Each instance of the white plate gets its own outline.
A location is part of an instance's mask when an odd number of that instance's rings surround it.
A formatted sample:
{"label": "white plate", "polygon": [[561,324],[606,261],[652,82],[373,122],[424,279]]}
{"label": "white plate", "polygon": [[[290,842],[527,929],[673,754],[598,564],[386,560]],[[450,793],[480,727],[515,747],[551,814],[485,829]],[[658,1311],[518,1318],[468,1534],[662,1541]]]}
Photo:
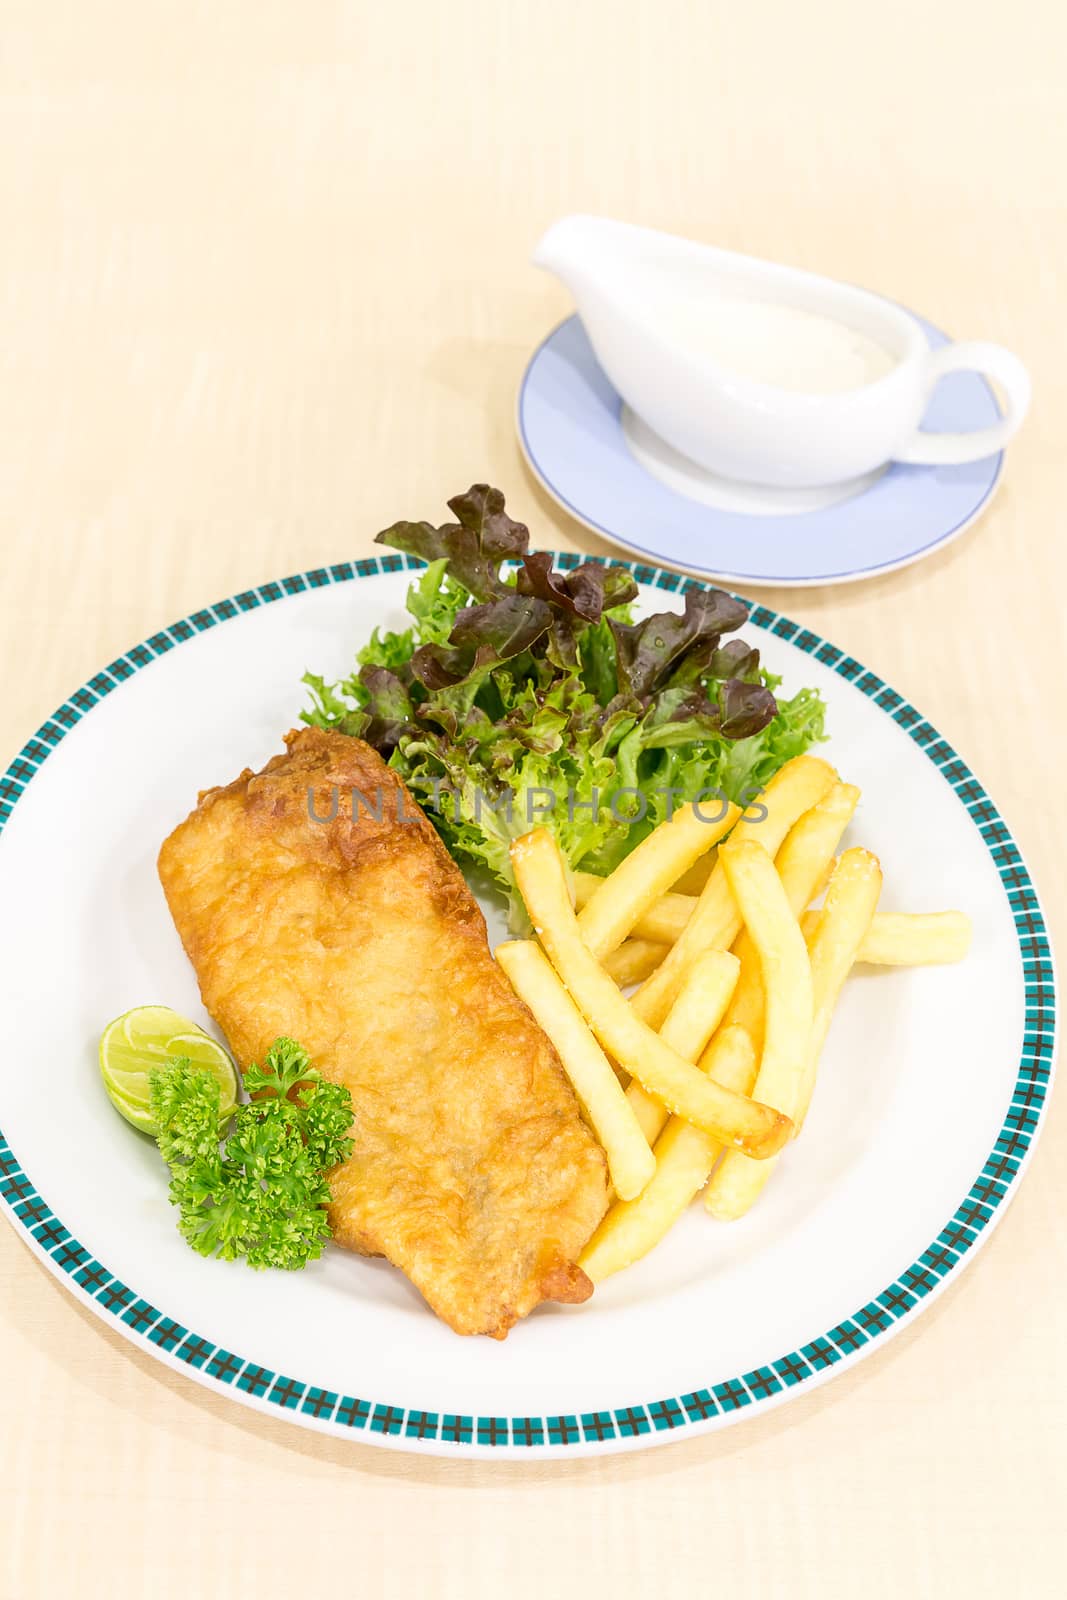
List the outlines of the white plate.
{"label": "white plate", "polygon": [[[208,1386],[303,1425],[401,1449],[528,1458],[637,1447],[722,1426],[813,1386],[880,1345],[973,1258],[1020,1177],[1047,1102],[1053,1051],[1053,970],[1042,915],[1025,867],[997,812],[965,765],[902,699],[831,646],[760,607],[748,625],[788,688],[817,684],[829,704],[830,756],[864,794],[851,834],[881,855],[887,908],[962,907],[974,918],[974,953],[960,967],[862,974],[849,985],[831,1033],[812,1117],[756,1209],[738,1225],[714,1225],[697,1206],[649,1259],[604,1285],[584,1308],[543,1307],[503,1342],[459,1338],[432,1316],[404,1278],[385,1264],[333,1250],[301,1274],[263,1273],[197,1257],[177,1235],[159,1155],[113,1113],[99,1081],[94,1054],[103,1023],[135,1003],[162,1002],[207,1021],[154,874],[158,844],[206,787],[268,759],[304,703],[299,678],[306,667],[340,675],[374,625],[401,622],[407,558],[385,557],[287,579],[196,614],[114,662],[48,720],[0,780],[0,969],[5,972],[7,1037],[19,1041],[0,1082],[0,1199],[10,1219],[49,1268],[90,1308],[149,1352]],[[681,579],[639,566],[643,606],[680,605]]]}

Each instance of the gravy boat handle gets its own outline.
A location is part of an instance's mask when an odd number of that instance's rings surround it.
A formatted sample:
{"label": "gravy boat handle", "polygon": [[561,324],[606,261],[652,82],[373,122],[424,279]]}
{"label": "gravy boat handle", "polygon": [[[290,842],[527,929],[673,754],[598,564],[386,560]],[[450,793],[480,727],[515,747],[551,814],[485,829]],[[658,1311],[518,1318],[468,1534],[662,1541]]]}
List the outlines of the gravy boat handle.
{"label": "gravy boat handle", "polygon": [[1020,427],[1030,404],[1031,382],[1026,368],[1018,357],[1000,345],[981,341],[967,341],[943,346],[927,357],[927,376],[930,392],[942,376],[955,371],[974,371],[998,381],[1004,393],[1005,413],[999,422],[988,427],[965,432],[924,432],[918,429],[903,447],[894,452],[893,459],[902,463],[932,465],[959,465],[975,461],[1000,451]]}

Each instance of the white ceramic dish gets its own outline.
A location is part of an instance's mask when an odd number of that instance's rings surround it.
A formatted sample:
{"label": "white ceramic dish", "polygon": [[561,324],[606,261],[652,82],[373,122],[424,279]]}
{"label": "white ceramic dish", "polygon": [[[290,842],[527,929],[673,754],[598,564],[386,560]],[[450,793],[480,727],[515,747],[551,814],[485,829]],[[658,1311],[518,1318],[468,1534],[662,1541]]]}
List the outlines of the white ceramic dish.
{"label": "white ceramic dish", "polygon": [[[613,220],[580,215],[563,218],[546,231],[534,252],[534,263],[555,273],[571,289],[597,358],[614,387],[659,440],[738,491],[741,484],[788,491],[830,488],[823,504],[859,491],[890,461],[919,465],[960,465],[999,453],[1017,430],[1028,409],[1031,381],[1016,355],[992,343],[972,341],[930,349],[921,327],[907,311],[876,294],[817,275]],[[1006,415],[981,430],[931,434],[919,430],[931,394],[941,376],[973,370],[995,378],[1005,390]],[[871,380],[821,392],[813,387],[842,355],[838,333],[845,333],[845,371],[858,364],[847,338],[885,356]],[[791,326],[798,360],[812,387],[794,383],[787,359]],[[719,316],[719,344],[705,349],[706,327]],[[779,369],[788,387],[772,379]]]}
{"label": "white ceramic dish", "polygon": [[[742,489],[717,480],[706,498],[707,475],[661,442],[627,409],[597,361],[581,319],[575,314],[550,333],[530,358],[517,399],[517,429],[523,453],[531,471],[562,508],[589,529],[631,555],[707,579],[745,587],[837,585],[895,571],[942,551],[968,529],[989,503],[1000,481],[1003,454],[964,466],[931,468],[892,464],[861,491],[845,499],[819,491]],[[937,385],[923,427],[944,433],[993,425],[1000,414],[991,388],[978,375],[959,371]],[[934,351],[948,343],[945,334],[918,319]]]}
{"label": "white ceramic dish", "polygon": [[[394,1448],[508,1459],[633,1448],[719,1427],[786,1401],[874,1351],[972,1260],[1006,1205],[1036,1140],[1052,1071],[1054,993],[1051,960],[1038,899],[1009,833],[968,768],[899,696],[832,647],[760,608],[748,626],[787,685],[816,684],[828,700],[832,758],[865,792],[853,833],[883,858],[887,907],[962,906],[975,921],[974,953],[961,967],[858,976],[848,988],[829,1041],[818,1096],[806,1130],[752,1215],[735,1226],[715,1226],[698,1207],[648,1260],[603,1286],[585,1308],[543,1308],[502,1342],[460,1339],[432,1317],[407,1281],[385,1264],[333,1250],[302,1274],[261,1273],[195,1256],[177,1235],[158,1153],[113,1113],[96,1074],[95,1044],[104,1021],[135,1003],[162,1001],[206,1022],[155,876],[157,844],[206,786],[267,759],[298,714],[305,667],[341,674],[374,625],[399,622],[409,560],[385,557],[270,584],[196,614],[112,662],[47,721],[0,780],[0,887],[7,1026],[20,1047],[0,1079],[0,1205],[38,1257],[84,1304],[149,1353],[212,1389],[303,1426]],[[681,603],[677,576],[644,569],[643,606]]]}

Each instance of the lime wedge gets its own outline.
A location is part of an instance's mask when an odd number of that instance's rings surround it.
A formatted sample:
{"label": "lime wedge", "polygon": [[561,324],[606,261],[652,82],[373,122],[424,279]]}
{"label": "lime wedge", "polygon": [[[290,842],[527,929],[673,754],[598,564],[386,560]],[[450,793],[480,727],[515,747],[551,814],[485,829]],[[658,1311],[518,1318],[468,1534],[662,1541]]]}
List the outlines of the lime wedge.
{"label": "lime wedge", "polygon": [[102,1035],[99,1048],[100,1069],[106,1091],[118,1112],[135,1127],[152,1135],[158,1131],[150,1110],[149,1074],[175,1057],[187,1057],[192,1064],[210,1070],[220,1085],[220,1120],[227,1121],[237,1103],[238,1081],[233,1062],[222,1046],[195,1024],[165,1006],[142,1006],[124,1013],[109,1024]]}
{"label": "lime wedge", "polygon": [[150,1111],[147,1106],[141,1106],[119,1094],[105,1081],[105,1088],[113,1105],[124,1119],[140,1131],[155,1137],[158,1130]]}

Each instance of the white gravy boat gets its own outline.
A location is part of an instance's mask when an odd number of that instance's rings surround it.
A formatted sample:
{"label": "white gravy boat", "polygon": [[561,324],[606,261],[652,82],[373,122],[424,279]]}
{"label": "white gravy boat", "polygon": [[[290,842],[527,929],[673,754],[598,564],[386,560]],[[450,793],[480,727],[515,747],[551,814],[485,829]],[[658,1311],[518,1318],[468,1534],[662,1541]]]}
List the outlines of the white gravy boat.
{"label": "white gravy boat", "polygon": [[[697,466],[737,483],[791,491],[852,484],[894,461],[931,465],[967,463],[999,451],[1018,430],[1029,404],[1031,381],[1017,356],[995,343],[963,342],[931,351],[922,328],[907,312],[876,294],[810,273],[762,261],[633,225],[578,214],[558,221],[541,238],[532,260],[564,281],[574,298],[599,363],[625,402],[660,440]],[[1005,398],[1005,415],[993,426],[962,433],[924,433],[918,427],[939,377],[964,368],[996,379]]]}

